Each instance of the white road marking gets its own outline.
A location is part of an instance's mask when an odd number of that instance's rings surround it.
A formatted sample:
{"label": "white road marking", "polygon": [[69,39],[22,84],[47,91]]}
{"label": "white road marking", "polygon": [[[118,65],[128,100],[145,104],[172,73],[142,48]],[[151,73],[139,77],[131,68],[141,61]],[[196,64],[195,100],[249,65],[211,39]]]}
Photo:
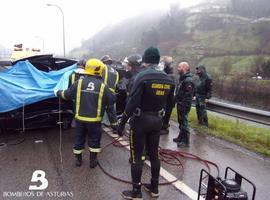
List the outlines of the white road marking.
{"label": "white road marking", "polygon": [[[191,199],[193,200],[197,200],[198,196],[198,193],[193,190],[187,185],[183,182],[179,180],[173,183],[174,187],[179,190],[186,195]],[[160,169],[160,175],[165,179],[170,182],[171,181],[173,181],[177,178],[162,167]],[[108,128],[104,128],[104,129],[107,133],[109,135],[113,138],[114,138],[118,137],[116,135],[109,133],[112,131]],[[130,144],[127,141],[119,141],[122,145],[125,145]],[[149,161],[145,161],[145,162],[150,168],[150,163]],[[126,148],[130,150],[129,146],[126,146]],[[204,198],[200,198],[200,200],[204,200]],[[124,138],[120,138],[120,140],[121,140]]]}

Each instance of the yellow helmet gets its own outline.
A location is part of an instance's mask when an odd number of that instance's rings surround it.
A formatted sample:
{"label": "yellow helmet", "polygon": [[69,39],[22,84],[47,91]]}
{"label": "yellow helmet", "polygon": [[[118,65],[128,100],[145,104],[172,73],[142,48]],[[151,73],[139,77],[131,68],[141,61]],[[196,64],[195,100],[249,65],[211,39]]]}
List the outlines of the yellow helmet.
{"label": "yellow helmet", "polygon": [[98,59],[90,59],[86,62],[85,69],[85,74],[87,74],[95,76],[102,76],[102,73],[105,66],[103,62],[102,62]]}

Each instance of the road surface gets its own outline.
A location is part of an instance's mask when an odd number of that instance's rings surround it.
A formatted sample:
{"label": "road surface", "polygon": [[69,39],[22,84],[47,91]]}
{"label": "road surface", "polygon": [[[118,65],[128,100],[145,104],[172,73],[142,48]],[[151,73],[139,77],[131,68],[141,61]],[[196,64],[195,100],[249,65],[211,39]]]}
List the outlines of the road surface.
{"label": "road surface", "polygon": [[[91,170],[88,165],[89,159],[89,154],[86,149],[83,155],[83,165],[79,168],[74,166],[74,157],[72,153],[72,144],[74,133],[74,129],[62,130],[61,152],[60,149],[60,136],[58,128],[32,131],[27,131],[24,136],[25,140],[21,143],[16,145],[10,145],[21,140],[22,137],[11,133],[0,136],[0,142],[8,142],[9,144],[0,146],[0,199],[8,200],[13,199],[69,199],[84,200],[88,199],[99,200],[107,199],[116,200],[122,199],[120,194],[124,190],[132,187],[128,184],[116,181],[104,174],[99,167]],[[224,176],[224,170],[228,165],[255,183],[257,187],[257,191],[256,200],[268,200],[270,195],[269,185],[270,181],[270,163],[269,159],[248,151],[235,145],[230,144],[221,140],[196,132],[192,130],[190,147],[179,149],[176,144],[172,142],[172,138],[176,137],[178,131],[177,124],[172,122],[169,135],[165,135],[161,136],[161,147],[188,152],[189,152],[216,163],[220,167],[221,176]],[[171,177],[176,177],[180,179],[176,185],[160,186],[160,199],[184,200],[195,199],[194,195],[198,190],[200,170],[206,167],[197,161],[182,159],[184,170],[162,163],[163,171],[159,182],[165,182]],[[130,180],[130,166],[128,161],[129,153],[127,149],[110,146],[103,151],[99,156],[100,164],[109,172],[115,176],[126,180]],[[30,185],[38,186],[43,185],[43,181],[35,182],[31,182],[32,175],[35,170],[41,170],[46,173],[45,177],[48,182],[48,187],[44,190],[29,190]],[[142,182],[149,182],[150,178],[150,167],[145,163]],[[102,146],[104,146],[112,141],[111,136],[104,133],[102,139]],[[144,199],[151,199],[147,193],[143,192]],[[218,175],[214,168],[211,168],[214,176]]]}

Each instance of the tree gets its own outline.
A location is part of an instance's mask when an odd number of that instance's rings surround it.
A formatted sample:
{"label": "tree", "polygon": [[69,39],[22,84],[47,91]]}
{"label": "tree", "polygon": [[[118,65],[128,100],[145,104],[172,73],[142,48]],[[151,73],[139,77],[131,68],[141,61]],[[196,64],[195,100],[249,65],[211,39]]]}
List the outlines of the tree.
{"label": "tree", "polygon": [[228,76],[230,74],[232,66],[231,61],[231,57],[227,56],[226,58],[225,56],[221,64],[221,70],[224,76]]}
{"label": "tree", "polygon": [[267,60],[263,62],[261,66],[261,68],[262,76],[269,77],[270,79],[270,60]]}
{"label": "tree", "polygon": [[263,56],[256,56],[258,57],[254,58],[254,67],[251,71],[252,73],[256,74],[260,73],[259,74],[263,71],[261,69],[263,62],[264,64],[264,60]]}
{"label": "tree", "polygon": [[141,42],[145,47],[150,46],[157,46],[159,42],[159,34],[156,28],[152,27],[152,29],[144,32],[142,33]]}

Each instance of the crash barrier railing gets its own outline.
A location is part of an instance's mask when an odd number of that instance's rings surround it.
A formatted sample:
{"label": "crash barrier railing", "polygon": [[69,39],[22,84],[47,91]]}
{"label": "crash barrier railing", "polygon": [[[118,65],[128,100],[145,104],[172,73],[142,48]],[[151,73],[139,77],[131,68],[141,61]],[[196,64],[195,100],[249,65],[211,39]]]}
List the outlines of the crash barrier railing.
{"label": "crash barrier railing", "polygon": [[270,112],[268,111],[260,110],[233,104],[222,102],[215,100],[209,100],[209,102],[207,104],[207,109],[211,111],[223,114],[242,119],[258,123],[270,126]]}

